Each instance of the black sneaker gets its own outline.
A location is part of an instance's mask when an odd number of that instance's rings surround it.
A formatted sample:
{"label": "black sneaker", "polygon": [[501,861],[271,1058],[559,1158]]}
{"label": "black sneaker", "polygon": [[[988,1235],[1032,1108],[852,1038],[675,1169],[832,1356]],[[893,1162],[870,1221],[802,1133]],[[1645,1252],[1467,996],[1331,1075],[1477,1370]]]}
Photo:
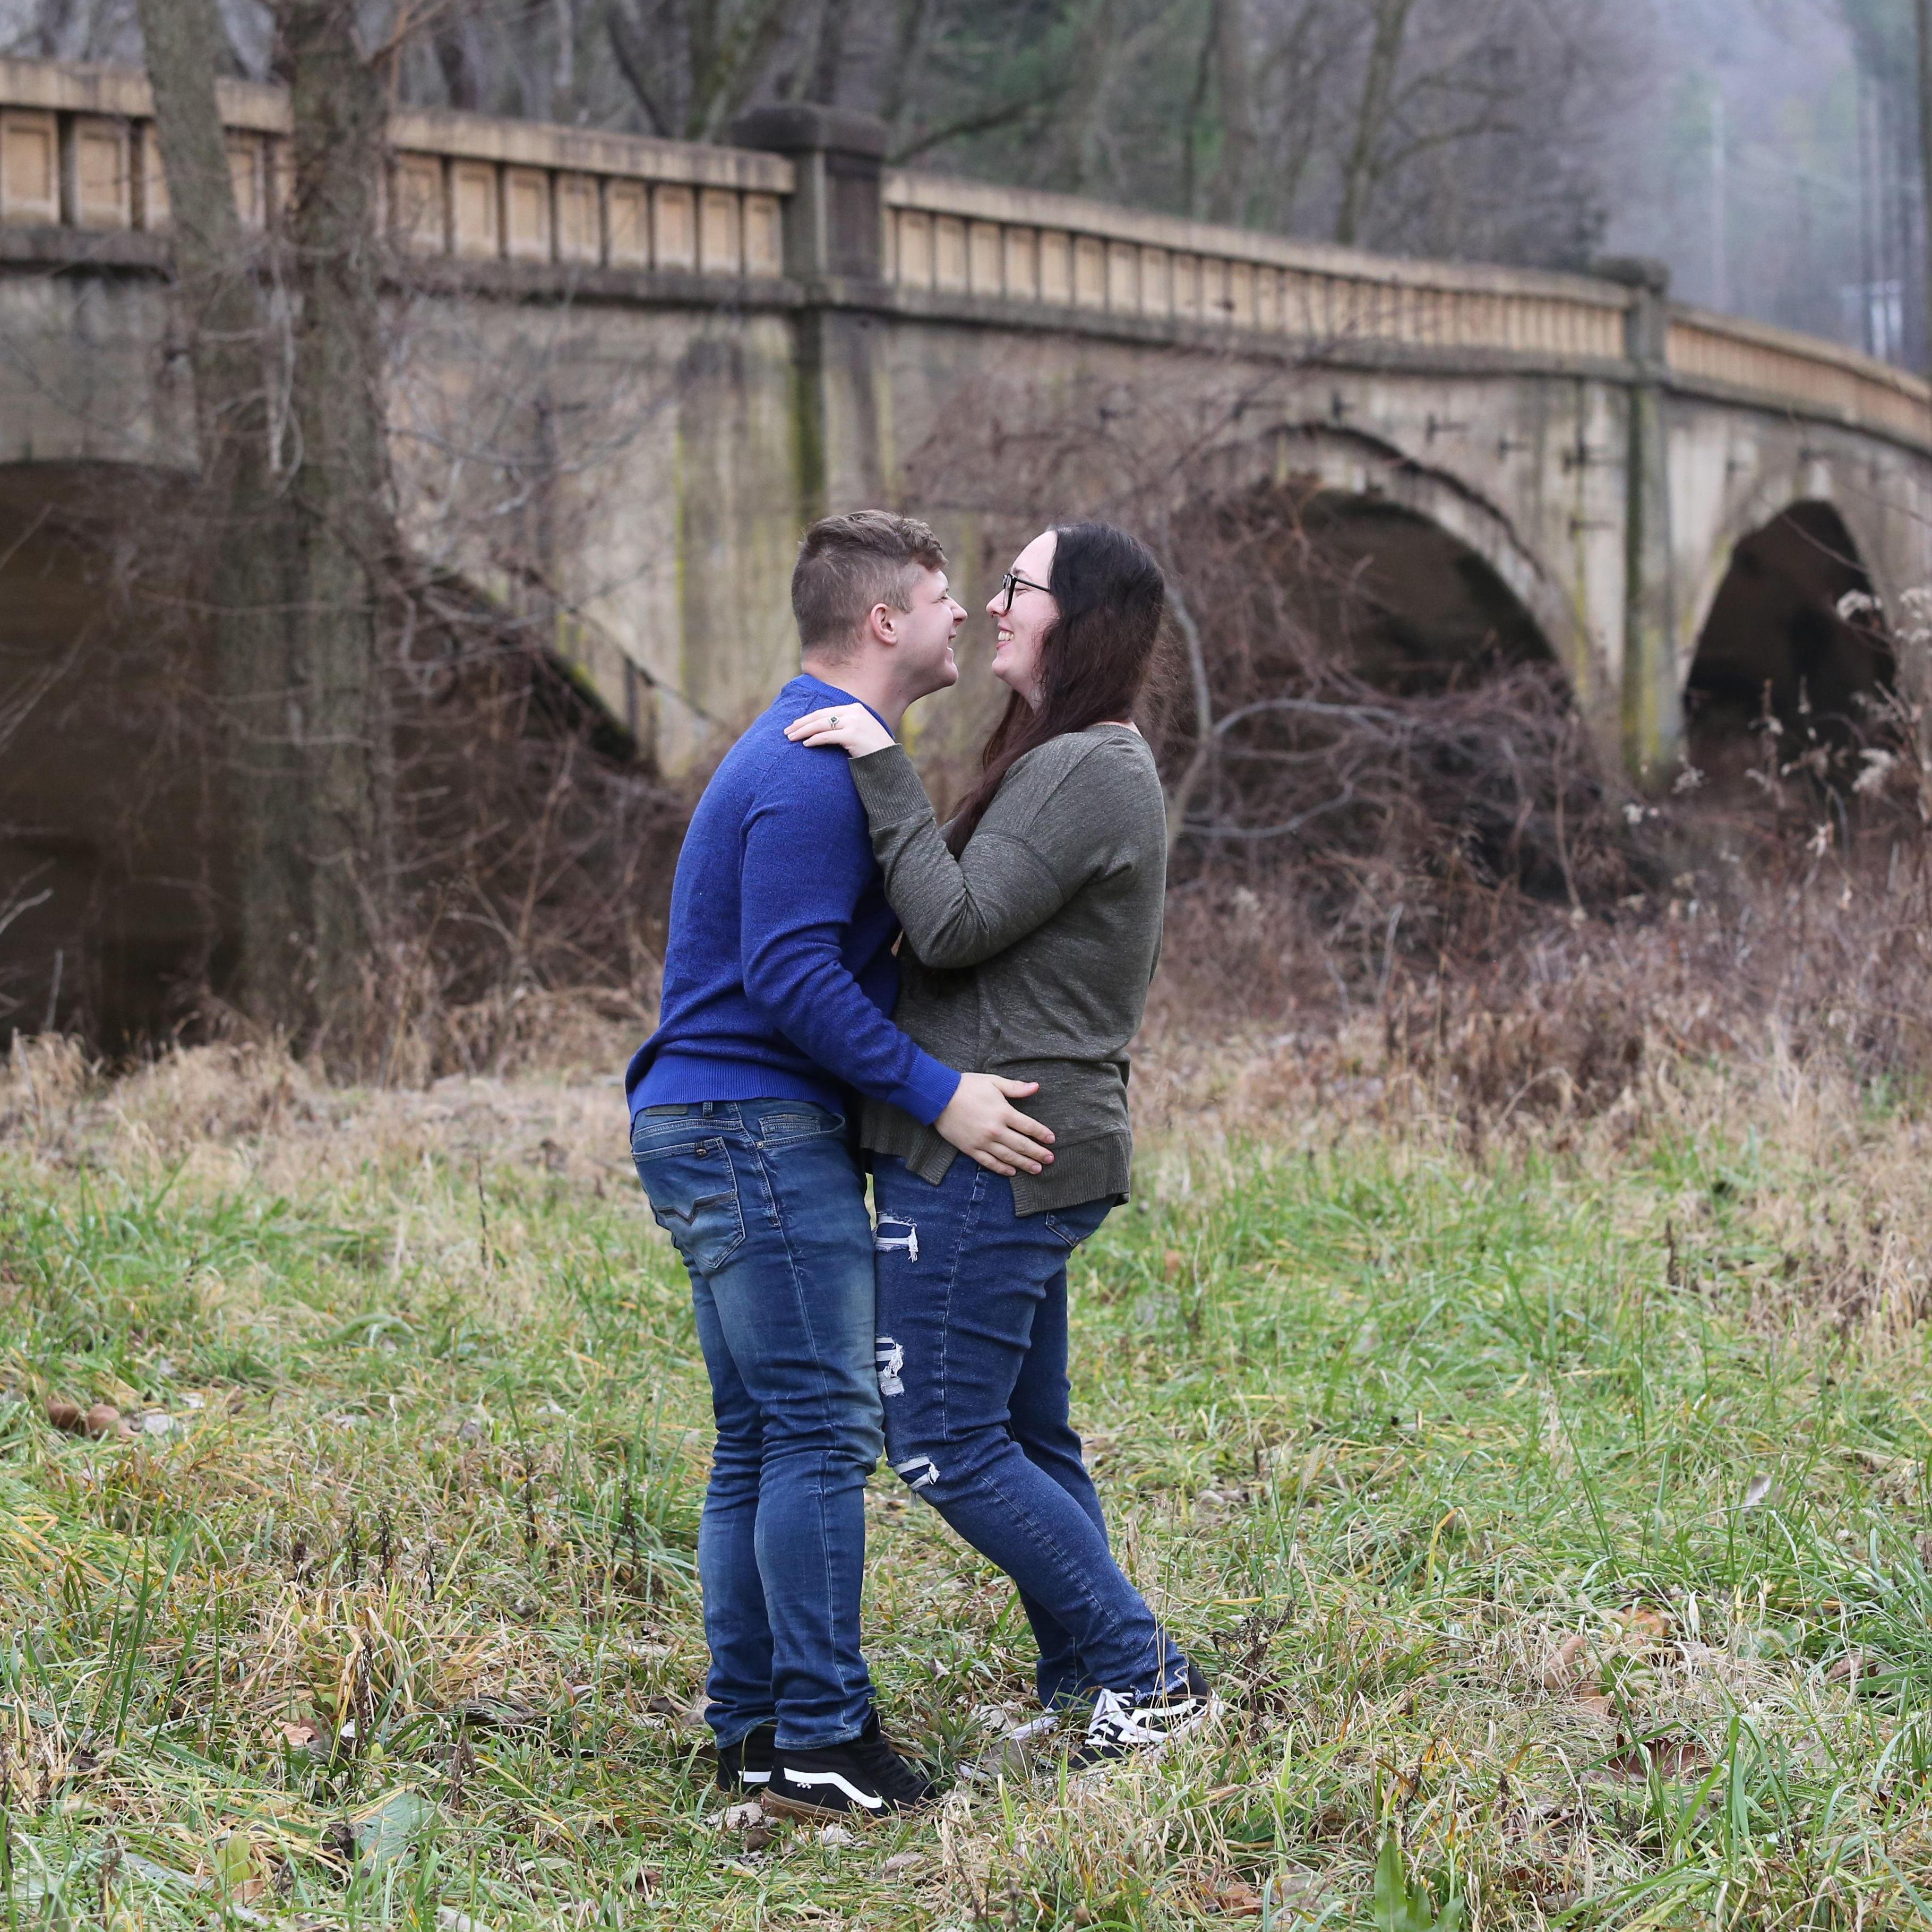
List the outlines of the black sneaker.
{"label": "black sneaker", "polygon": [[728,1794],[760,1791],[769,1784],[772,1771],[776,1724],[768,1723],[756,1727],[736,1744],[718,1748],[716,1782],[718,1790]]}
{"label": "black sneaker", "polygon": [[937,1801],[937,1788],[884,1740],[874,1714],[858,1739],[812,1750],[777,1748],[772,1774],[762,1802],[770,1813],[811,1820],[874,1819],[920,1809]]}
{"label": "black sneaker", "polygon": [[1083,1742],[1069,1756],[1069,1768],[1076,1772],[1094,1770],[1128,1758],[1144,1760],[1157,1756],[1170,1742],[1220,1716],[1225,1708],[1190,1660],[1185,1688],[1148,1696],[1104,1690],[1100,1694]]}

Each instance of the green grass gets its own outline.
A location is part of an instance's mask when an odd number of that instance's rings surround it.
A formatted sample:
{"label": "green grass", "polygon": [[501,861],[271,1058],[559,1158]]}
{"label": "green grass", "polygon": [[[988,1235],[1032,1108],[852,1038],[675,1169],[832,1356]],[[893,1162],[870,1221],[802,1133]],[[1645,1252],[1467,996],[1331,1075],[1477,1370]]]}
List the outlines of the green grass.
{"label": "green grass", "polygon": [[[1076,1404],[1126,1564],[1232,1702],[1223,1730],[1094,1793],[1016,1785],[843,1846],[790,1827],[760,1847],[721,1828],[692,1709],[704,1666],[692,1555],[706,1442],[703,1386],[680,1272],[627,1186],[380,1148],[280,1194],[232,1162],[162,1166],[134,1153],[0,1154],[0,1894],[11,1928],[266,1922],[697,1927],[1170,1926],[1264,1902],[1272,1924],[1424,1926],[1454,1899],[1478,1924],[1885,1926],[1932,1916],[1932,1611],[1923,1336],[1820,1299],[1848,1175],[1774,1154],[1741,1129],[1734,1141],[1636,1138],[1612,1158],[1466,1160],[1414,1138],[1351,1137],[1324,1157],[1245,1150],[1214,1184],[1120,1210],[1076,1260]],[[976,1708],[1026,1702],[1026,1633],[1006,1586],[884,1474],[874,1480],[868,1643],[891,1724],[950,1765],[986,1746]],[[43,1410],[57,1396],[159,1408],[182,1426],[106,1443],[56,1432]]]}

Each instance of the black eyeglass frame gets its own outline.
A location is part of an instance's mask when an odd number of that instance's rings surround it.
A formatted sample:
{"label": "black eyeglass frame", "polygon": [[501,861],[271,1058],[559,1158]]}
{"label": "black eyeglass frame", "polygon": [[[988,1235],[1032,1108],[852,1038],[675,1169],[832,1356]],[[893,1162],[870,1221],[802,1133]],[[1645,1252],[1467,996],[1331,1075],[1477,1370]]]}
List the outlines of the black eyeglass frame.
{"label": "black eyeglass frame", "polygon": [[1010,614],[1015,595],[1019,589],[1039,591],[1051,596],[1051,587],[1024,579],[1010,570],[1003,574],[998,598],[998,608],[1001,614]]}

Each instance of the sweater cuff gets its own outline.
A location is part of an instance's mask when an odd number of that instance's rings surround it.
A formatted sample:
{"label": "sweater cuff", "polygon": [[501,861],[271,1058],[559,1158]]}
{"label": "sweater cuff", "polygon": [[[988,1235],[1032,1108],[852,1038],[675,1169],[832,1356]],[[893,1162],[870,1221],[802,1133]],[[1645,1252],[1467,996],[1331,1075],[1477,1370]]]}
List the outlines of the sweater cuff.
{"label": "sweater cuff", "polygon": [[905,1082],[898,1090],[886,1096],[890,1103],[902,1108],[926,1126],[931,1126],[950,1105],[960,1084],[962,1076],[957,1072],[915,1046],[913,1066]]}
{"label": "sweater cuff", "polygon": [[895,743],[850,761],[850,771],[870,821],[875,826],[932,815],[932,806],[916,770],[903,747]]}

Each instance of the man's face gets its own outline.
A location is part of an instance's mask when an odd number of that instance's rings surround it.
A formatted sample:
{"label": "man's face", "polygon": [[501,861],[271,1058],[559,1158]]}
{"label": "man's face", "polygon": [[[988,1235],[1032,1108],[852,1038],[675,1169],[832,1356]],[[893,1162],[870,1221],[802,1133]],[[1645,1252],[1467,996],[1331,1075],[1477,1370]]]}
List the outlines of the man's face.
{"label": "man's face", "polygon": [[896,614],[898,677],[909,700],[952,686],[959,677],[952,644],[967,615],[963,608],[951,595],[944,572],[926,569],[916,579],[907,610]]}

